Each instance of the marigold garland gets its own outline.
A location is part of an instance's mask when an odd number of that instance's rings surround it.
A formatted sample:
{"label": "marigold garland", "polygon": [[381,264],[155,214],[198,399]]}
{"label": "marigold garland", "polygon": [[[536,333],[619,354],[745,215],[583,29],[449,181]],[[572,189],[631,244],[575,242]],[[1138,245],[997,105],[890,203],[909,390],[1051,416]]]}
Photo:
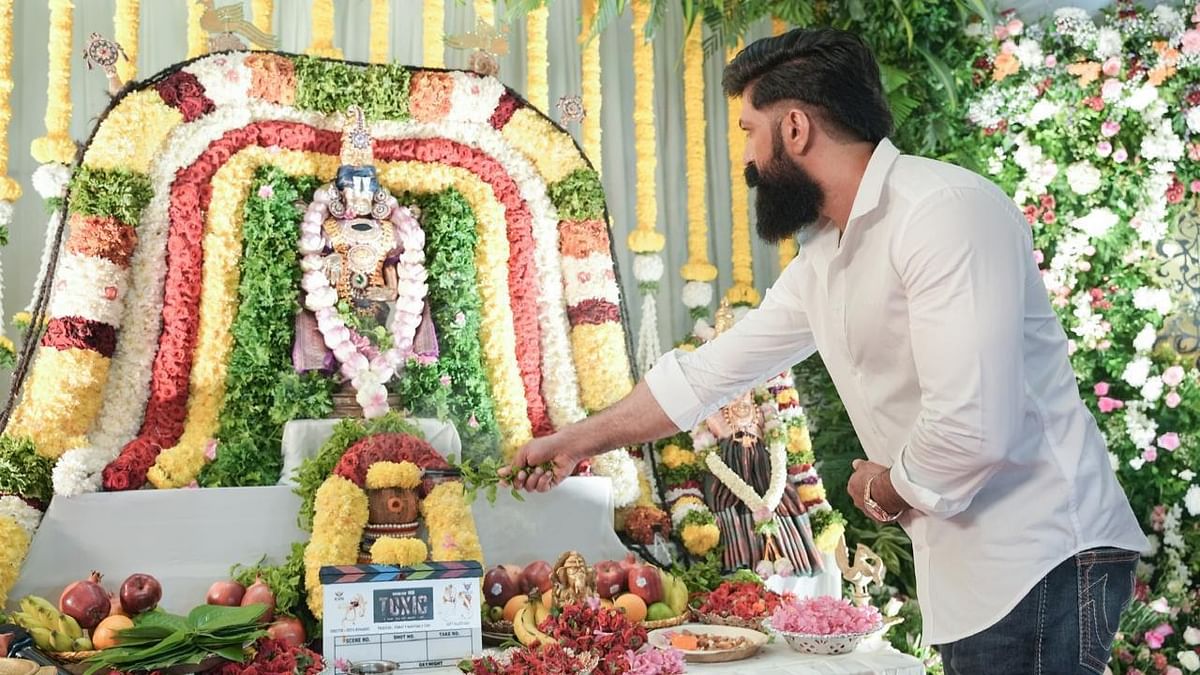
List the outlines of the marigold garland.
{"label": "marigold garland", "polygon": [[31,537],[22,526],[14,519],[3,515],[0,519],[0,542],[5,542],[0,548],[0,607],[6,606],[8,594],[15,584],[19,576],[22,564],[28,551]]}
{"label": "marigold garland", "polygon": [[591,36],[592,27],[595,19],[598,0],[582,0],[582,13],[581,32],[579,37],[581,52],[581,75],[582,99],[585,115],[582,125],[582,144],[589,160],[598,172],[602,172],[602,141],[601,118],[602,99],[600,45],[600,36]]}
{"label": "marigold garland", "polygon": [[526,98],[535,108],[546,111],[550,109],[548,74],[549,67],[548,58],[548,40],[547,33],[549,17],[549,8],[543,4],[526,14],[527,36],[526,44],[527,56],[527,83]]}
{"label": "marigold garland", "polygon": [[372,564],[381,565],[391,565],[406,567],[425,562],[428,557],[428,548],[422,540],[411,537],[396,537],[386,536],[378,538],[371,546],[369,552]]}
{"label": "marigold garland", "polygon": [[501,131],[504,138],[532,162],[547,184],[553,184],[565,179],[573,172],[587,169],[586,163],[569,136],[561,132],[548,120],[531,108],[523,108],[516,111]]}
{"label": "marigold garland", "polygon": [[477,23],[481,21],[492,26],[496,25],[495,10],[495,0],[474,0],[474,12]]}
{"label": "marigold garland", "polygon": [[12,33],[13,17],[13,0],[0,0],[0,201],[15,202],[21,195],[21,188],[19,183],[8,175],[9,146],[8,141],[8,131],[12,115],[10,98],[13,87],[11,71],[13,52],[13,37]]}
{"label": "marigold garland", "polygon": [[264,33],[269,34],[273,34],[273,24],[274,0],[252,0],[252,19],[254,26]]}
{"label": "marigold garland", "polygon": [[117,0],[114,18],[115,41],[121,46],[127,56],[118,60],[117,69],[118,75],[123,82],[129,82],[135,79],[137,74],[137,63],[139,46],[140,10],[140,0]]}
{"label": "marigold garland", "polygon": [[390,0],[372,0],[370,14],[369,60],[373,63],[384,63],[390,61]]}
{"label": "marigold garland", "polygon": [[42,456],[56,458],[68,449],[83,445],[87,429],[99,410],[110,359],[95,351],[74,348],[60,349],[45,346],[40,349],[34,369],[25,384],[22,404],[15,411],[6,432],[11,435],[31,438]]}
{"label": "marigold garland", "polygon": [[436,562],[474,560],[484,565],[483,555],[470,506],[464,497],[464,485],[457,480],[439,484],[426,496],[421,505],[422,514],[426,521],[429,536],[432,560]]}
{"label": "marigold garland", "polygon": [[72,164],[75,153],[75,145],[69,135],[69,128],[72,109],[70,94],[70,81],[72,48],[73,0],[49,0],[50,18],[48,83],[47,104],[44,118],[46,134],[32,142],[31,151],[34,158],[41,163],[57,162],[63,164]]}
{"label": "marigold garland", "polygon": [[413,489],[420,485],[423,471],[414,463],[407,461],[396,462],[386,461],[381,461],[373,464],[368,468],[366,479],[367,489],[383,489],[388,488]]}
{"label": "marigold garland", "polygon": [[323,596],[319,576],[321,567],[335,565],[352,565],[357,563],[360,540],[369,518],[368,498],[364,491],[352,482],[340,476],[333,475],[328,477],[317,491],[315,502],[312,536],[304,552],[305,576],[309,610],[319,619],[323,616]]}
{"label": "marigold garland", "polygon": [[442,68],[444,64],[444,55],[445,47],[443,42],[445,14],[445,3],[436,0],[432,1],[427,0],[422,3],[422,39],[423,65],[428,68]]}
{"label": "marigold garland", "polygon": [[312,56],[338,59],[342,59],[343,55],[341,50],[335,47],[333,40],[335,27],[334,18],[334,0],[314,0],[311,4],[311,44],[305,53]]}
{"label": "marigold garland", "polygon": [[650,18],[651,7],[649,3],[633,3],[633,57],[634,79],[637,83],[634,96],[634,136],[636,160],[636,227],[628,236],[628,246],[634,253],[655,253],[664,249],[665,236],[657,230],[657,152],[654,103],[655,74],[654,65],[654,45],[643,36],[643,27]]}
{"label": "marigold garland", "polygon": [[742,177],[744,165],[745,139],[744,133],[739,127],[741,100],[732,97],[728,103],[728,142],[730,162],[731,192],[732,279],[734,284],[727,290],[725,297],[732,305],[757,305],[761,298],[753,283],[753,265],[749,219],[749,189]]}
{"label": "marigold garland", "polygon": [[158,92],[151,88],[129,93],[122,101],[122,105],[112,108],[105,119],[105,123],[96,130],[93,141],[84,154],[83,166],[94,169],[125,170],[148,174],[152,163],[159,157],[164,143],[169,135],[184,119],[180,111],[165,104]]}
{"label": "marigold garland", "polygon": [[685,280],[695,282],[711,282],[717,277],[717,269],[710,261],[708,255],[708,233],[706,151],[707,126],[704,111],[704,52],[702,42],[702,27],[698,25],[692,28],[686,39],[684,55],[684,76],[686,156],[688,234],[687,238],[688,260],[680,272]]}
{"label": "marigold garland", "polygon": [[208,34],[200,24],[200,20],[206,10],[203,4],[194,0],[184,0],[188,8],[187,39],[187,55],[189,59],[198,57],[207,52],[207,46]]}

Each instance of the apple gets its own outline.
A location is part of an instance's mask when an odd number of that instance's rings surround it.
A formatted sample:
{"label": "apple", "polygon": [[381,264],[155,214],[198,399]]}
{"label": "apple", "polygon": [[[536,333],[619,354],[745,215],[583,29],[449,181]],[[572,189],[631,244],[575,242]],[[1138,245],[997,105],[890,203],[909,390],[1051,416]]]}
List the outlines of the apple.
{"label": "apple", "polygon": [[144,573],[137,573],[128,577],[122,584],[119,591],[119,598],[121,607],[127,615],[131,616],[154,609],[162,598],[162,588],[160,582],[152,576]]}
{"label": "apple", "polygon": [[617,561],[608,560],[597,563],[594,567],[596,579],[597,593],[602,599],[610,599],[619,595],[624,589],[627,582],[627,573]]}
{"label": "apple", "polygon": [[629,570],[627,577],[629,591],[643,600],[647,606],[663,600],[663,591],[660,573],[658,569],[650,565],[637,565]]}
{"label": "apple", "polygon": [[551,574],[552,576],[552,568],[549,562],[542,560],[537,560],[527,565],[522,572],[521,579],[521,590],[528,595],[535,587],[543,594],[550,592],[552,587]]}
{"label": "apple", "polygon": [[513,597],[519,594],[520,590],[519,582],[512,577],[509,570],[504,569],[504,565],[493,568],[486,573],[483,583],[483,593],[486,603],[493,607],[502,607]]}

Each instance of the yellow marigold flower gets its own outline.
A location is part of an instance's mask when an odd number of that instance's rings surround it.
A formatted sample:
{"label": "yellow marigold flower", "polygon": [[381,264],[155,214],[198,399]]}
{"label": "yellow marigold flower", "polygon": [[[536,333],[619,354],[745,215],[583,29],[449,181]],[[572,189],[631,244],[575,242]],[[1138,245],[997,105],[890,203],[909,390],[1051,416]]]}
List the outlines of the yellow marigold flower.
{"label": "yellow marigold flower", "polygon": [[412,462],[404,461],[397,463],[385,461],[373,463],[369,468],[366,477],[367,489],[373,489],[394,488],[407,489],[415,488],[420,483],[423,471]]}
{"label": "yellow marigold flower", "polygon": [[676,500],[672,506],[672,511],[680,509],[689,504],[705,505],[704,503],[700,498],[690,495],[686,495]]}
{"label": "yellow marigold flower", "polygon": [[371,563],[378,564],[395,565],[405,567],[410,566],[424,562],[428,556],[428,550],[426,544],[421,540],[410,537],[380,537],[370,548]]}
{"label": "yellow marigold flower", "polygon": [[15,346],[11,339],[6,336],[0,335],[0,349],[10,352],[15,353]]}
{"label": "yellow marigold flower", "polygon": [[0,548],[0,607],[5,606],[7,599],[7,595],[15,583],[19,574],[30,543],[30,538],[23,528],[13,518],[5,517],[0,517],[0,541],[5,542]]}
{"label": "yellow marigold flower", "polygon": [[696,346],[690,343],[686,343],[679,344],[678,349],[686,352],[694,352],[697,348]]}
{"label": "yellow marigold flower", "polygon": [[812,447],[811,438],[806,427],[800,426],[788,428],[788,451],[794,454],[802,454],[810,452]]}
{"label": "yellow marigold flower", "polygon": [[453,481],[437,485],[422,502],[421,509],[426,522],[429,537],[431,558],[435,561],[454,561],[475,560],[483,564],[483,556],[470,506],[465,500],[462,482]]}
{"label": "yellow marigold flower", "polygon": [[15,325],[22,328],[26,328],[32,323],[32,317],[30,312],[22,311],[15,314],[12,319]]}
{"label": "yellow marigold flower", "polygon": [[826,492],[822,483],[808,485],[799,485],[797,492],[799,497],[802,502],[807,503],[826,500]]}
{"label": "yellow marigold flower", "polygon": [[776,398],[777,403],[781,406],[785,406],[797,403],[799,400],[797,390],[789,388],[781,390],[777,393]]}
{"label": "yellow marigold flower", "polygon": [[685,548],[694,555],[703,556],[716,546],[720,538],[720,530],[716,525],[711,523],[702,525],[690,524],[683,528],[681,535]]}
{"label": "yellow marigold flower", "polygon": [[821,551],[825,553],[829,553],[833,552],[844,532],[844,527],[842,523],[836,522],[832,522],[821,532],[816,534],[814,542],[815,546]]}
{"label": "yellow marigold flower", "polygon": [[669,444],[664,448],[662,458],[663,463],[669,468],[673,469],[678,467],[695,463],[696,459],[695,453],[689,450],[684,449],[677,445],[673,444]]}
{"label": "yellow marigold flower", "polygon": [[319,571],[322,566],[335,565],[351,565],[357,563],[359,543],[369,516],[367,495],[353,483],[342,477],[334,475],[327,478],[318,490],[314,504],[313,534],[304,556],[306,585],[310,610],[320,619],[323,613],[321,586],[319,582]]}

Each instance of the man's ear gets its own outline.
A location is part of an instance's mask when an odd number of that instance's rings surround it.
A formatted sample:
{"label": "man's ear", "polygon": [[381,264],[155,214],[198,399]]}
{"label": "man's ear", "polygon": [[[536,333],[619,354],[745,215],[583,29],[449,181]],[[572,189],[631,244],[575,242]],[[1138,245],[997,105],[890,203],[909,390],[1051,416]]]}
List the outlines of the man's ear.
{"label": "man's ear", "polygon": [[813,139],[814,121],[807,111],[797,106],[791,106],[786,108],[780,120],[780,135],[785,149],[790,156],[797,157],[802,156],[808,151]]}

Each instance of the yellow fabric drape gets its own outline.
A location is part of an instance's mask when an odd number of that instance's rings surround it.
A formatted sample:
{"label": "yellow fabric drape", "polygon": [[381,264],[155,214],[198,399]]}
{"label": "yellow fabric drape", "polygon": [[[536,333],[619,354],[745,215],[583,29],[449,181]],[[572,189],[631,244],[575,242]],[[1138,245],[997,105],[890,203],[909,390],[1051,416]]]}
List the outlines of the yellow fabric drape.
{"label": "yellow fabric drape", "polygon": [[73,54],[72,32],[73,26],[73,2],[69,0],[49,0],[50,14],[48,88],[45,118],[46,135],[32,141],[31,153],[39,163],[57,162],[69,165],[74,160],[75,146],[69,135],[69,127],[72,111],[70,92],[71,59]]}
{"label": "yellow fabric drape", "polygon": [[313,0],[311,10],[311,44],[306,53],[313,56],[339,59],[343,58],[342,51],[334,46],[334,5],[333,0]]}
{"label": "yellow fabric drape", "polygon": [[600,40],[599,36],[592,40],[587,39],[596,14],[597,0],[582,0],[582,25],[580,37],[580,45],[582,52],[582,100],[586,117],[582,123],[582,144],[588,158],[598,172],[602,170],[602,145],[601,116],[602,97],[601,92]]}
{"label": "yellow fabric drape", "polygon": [[634,36],[633,60],[635,88],[634,95],[634,133],[636,164],[636,228],[629,234],[628,243],[630,249],[636,253],[652,253],[661,251],[665,243],[665,237],[656,229],[657,219],[657,187],[656,183],[657,153],[654,107],[654,49],[653,44],[644,40],[643,28],[650,15],[649,3],[636,2],[631,4],[633,9],[632,29]]}
{"label": "yellow fabric drape", "polygon": [[704,80],[704,52],[702,44],[703,28],[698,24],[692,28],[685,42],[684,61],[684,106],[685,114],[688,244],[688,260],[681,270],[682,277],[688,281],[710,282],[717,277],[717,269],[710,261],[708,255],[708,220],[706,190],[707,181],[706,168],[706,122],[704,106],[705,87]]}
{"label": "yellow fabric drape", "polygon": [[136,79],[140,32],[140,0],[117,0],[114,22],[115,40],[123,49],[127,58],[118,58],[117,69],[118,75],[122,82],[127,82]]}
{"label": "yellow fabric drape", "polygon": [[526,16],[527,28],[527,98],[534,107],[544,111],[549,111],[548,56],[548,38],[547,34],[549,15],[548,7],[544,5],[533,10]]}
{"label": "yellow fabric drape", "polygon": [[[780,242],[778,246],[778,257],[781,273],[795,256],[797,252],[797,246],[794,238],[790,237]],[[776,17],[772,17],[772,35],[779,35],[791,29],[790,26],[784,21]]]}
{"label": "yellow fabric drape", "polygon": [[[760,299],[758,291],[754,288],[753,275],[753,263],[749,222],[749,190],[743,178],[744,168],[745,136],[738,123],[742,103],[740,98],[730,98],[728,105],[728,138],[731,186],[732,272],[733,285],[727,290],[725,297],[731,305],[757,305]],[[728,54],[731,59],[737,51],[732,48]]]}
{"label": "yellow fabric drape", "polygon": [[274,0],[252,0],[252,18],[254,26],[266,34],[273,34],[273,22]]}
{"label": "yellow fabric drape", "polygon": [[205,11],[205,7],[194,0],[183,0],[187,6],[188,10],[187,37],[188,59],[197,57],[207,52],[207,32],[200,26],[200,20]]}
{"label": "yellow fabric drape", "polygon": [[12,28],[13,24],[13,0],[0,0],[0,200],[14,202],[21,196],[21,185],[8,175],[8,162],[9,156],[8,133],[12,115],[10,100],[13,84],[11,77],[11,70],[13,54]]}
{"label": "yellow fabric drape", "polygon": [[427,0],[423,3],[422,14],[422,20],[423,24],[422,33],[423,65],[431,68],[440,68],[444,66],[444,2],[440,0]]}
{"label": "yellow fabric drape", "polygon": [[390,0],[372,0],[370,18],[370,37],[369,60],[373,63],[385,63],[390,61]]}

